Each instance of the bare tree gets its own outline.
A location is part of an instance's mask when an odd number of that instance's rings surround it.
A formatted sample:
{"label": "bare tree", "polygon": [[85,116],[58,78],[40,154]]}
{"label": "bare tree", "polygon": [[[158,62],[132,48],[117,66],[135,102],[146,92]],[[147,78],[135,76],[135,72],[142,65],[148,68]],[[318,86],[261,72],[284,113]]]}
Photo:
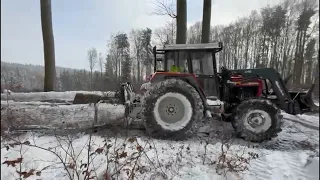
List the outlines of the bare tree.
{"label": "bare tree", "polygon": [[175,10],[174,0],[155,0],[155,2],[153,4],[157,7],[153,10],[155,11],[151,14],[160,15],[167,15],[171,17],[172,18],[176,18],[177,16]]}
{"label": "bare tree", "polygon": [[[119,59],[119,54],[120,54],[117,48],[117,45],[115,41],[115,37],[116,36],[112,35],[110,36],[110,40],[108,44],[108,62],[109,74],[112,74],[114,79],[118,82],[118,78],[120,73],[119,72],[119,62],[117,61],[121,61]],[[111,70],[112,68],[112,73],[111,73],[110,69]]]}
{"label": "bare tree", "polygon": [[93,87],[93,74],[92,76],[93,68],[94,68],[97,61],[97,50],[94,48],[92,48],[88,50],[88,58],[90,70],[90,78],[91,90]]}
{"label": "bare tree", "polygon": [[102,53],[99,53],[99,59],[98,57],[99,61],[98,63],[99,63],[100,72],[101,78],[103,75],[103,68],[104,66]]}
{"label": "bare tree", "polygon": [[175,0],[155,0],[154,4],[155,6],[154,12],[151,14],[160,15],[167,15],[172,18],[171,21],[166,24],[165,27],[156,29],[155,28],[154,33],[157,39],[160,40],[160,41],[162,45],[167,44],[174,44],[174,41],[176,33],[176,25],[175,19],[177,19],[177,14],[175,4]]}
{"label": "bare tree", "polygon": [[304,59],[304,54],[307,37],[308,36],[307,32],[311,23],[311,18],[315,13],[316,12],[314,8],[314,1],[309,1],[305,0],[302,4],[303,8],[301,13],[297,21],[297,26],[296,47],[295,55],[294,68],[294,74],[293,79],[296,84],[300,84],[302,80],[303,71]]}
{"label": "bare tree", "polygon": [[132,30],[130,34],[133,42],[134,47],[133,48],[136,60],[137,65],[136,69],[137,73],[137,83],[141,83],[141,79],[142,75],[141,70],[141,59],[143,47],[143,45],[142,30],[138,29],[139,30]]}
{"label": "bare tree", "polygon": [[306,65],[306,83],[311,84],[312,82],[312,68],[314,64],[314,59],[313,57],[316,50],[315,49],[316,39],[312,39],[307,43],[306,48],[305,54],[304,57],[305,55]]}
{"label": "bare tree", "polygon": [[245,46],[245,51],[244,55],[245,57],[244,68],[247,68],[249,61],[249,52],[250,42],[253,37],[254,32],[253,29],[256,22],[256,17],[257,13],[256,11],[252,11],[250,17],[247,19],[246,20],[247,22],[244,29]]}
{"label": "bare tree", "polygon": [[173,44],[175,43],[176,35],[176,24],[173,19],[171,21],[167,21],[165,25],[162,27],[156,28],[154,31],[154,35],[156,39],[160,41],[161,45],[168,44]]}
{"label": "bare tree", "polygon": [[145,51],[145,59],[144,63],[146,70],[146,76],[152,75],[151,74],[151,69],[152,63],[150,59],[150,54],[151,50],[150,46],[152,34],[152,30],[149,28],[147,28],[142,30],[142,45]]}
{"label": "bare tree", "polygon": [[188,35],[188,43],[192,44],[201,43],[201,36],[202,32],[200,31],[202,31],[201,22],[199,22],[201,21],[197,22],[193,25],[189,27],[187,37]]}
{"label": "bare tree", "polygon": [[44,86],[44,90],[45,92],[49,91],[53,91],[55,87],[56,76],[55,63],[55,57],[54,40],[52,24],[52,15],[51,4],[51,0],[40,0],[41,17],[41,21],[43,38],[44,58],[45,64],[44,62],[45,69]]}

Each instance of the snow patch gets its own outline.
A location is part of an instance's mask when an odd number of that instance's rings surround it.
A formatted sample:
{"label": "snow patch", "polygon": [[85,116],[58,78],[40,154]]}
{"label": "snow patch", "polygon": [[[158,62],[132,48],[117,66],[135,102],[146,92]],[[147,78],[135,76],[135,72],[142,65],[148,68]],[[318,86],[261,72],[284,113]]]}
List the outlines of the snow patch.
{"label": "snow patch", "polygon": [[[249,152],[258,153],[259,157],[253,160],[249,161],[249,169],[244,172],[228,172],[226,176],[216,173],[216,164],[221,154],[221,143],[210,143],[205,147],[205,143],[197,140],[177,141],[157,140],[142,136],[137,138],[136,141],[140,146],[144,148],[144,152],[138,162],[140,171],[136,172],[135,179],[163,179],[184,180],[191,180],[195,179],[208,180],[214,179],[221,180],[227,179],[232,180],[240,179],[253,180],[259,179],[262,180],[278,179],[291,180],[314,180],[319,179],[319,157],[311,157],[318,154],[310,150],[297,150],[291,149],[293,142],[307,142],[313,144],[319,149],[319,132],[315,130],[306,128],[297,123],[289,121],[285,121],[283,127],[283,131],[279,133],[279,136],[267,142],[276,146],[272,149],[267,149],[260,146],[253,148],[247,148],[255,144],[247,143],[243,145],[236,143],[230,144],[230,148],[225,157],[228,158],[239,156],[244,153],[244,157],[248,157]],[[119,148],[123,152],[127,152],[128,157],[120,159],[118,167],[125,164],[137,150],[137,144],[128,142],[125,137],[110,137],[92,136],[92,152],[106,143],[113,145],[109,150],[109,158],[117,154],[115,150]],[[23,146],[23,170],[27,170],[32,168],[38,170],[55,163],[60,160],[53,154],[38,148]],[[32,133],[27,133],[18,137],[22,142],[27,140],[43,148],[56,147],[54,151],[61,153],[63,157],[67,154],[61,148],[68,149],[68,144],[59,145],[56,137],[52,136],[38,136]],[[87,149],[88,135],[79,134],[76,136],[67,136],[74,139],[72,144],[75,151],[73,152],[78,155],[77,164],[87,161]],[[95,157],[90,168],[94,168],[97,176],[100,178],[108,166],[111,174],[115,172],[115,164],[108,160],[104,152]],[[52,180],[57,179],[64,180],[68,178],[61,164],[56,164],[44,170],[40,176],[33,176],[29,179],[45,179]],[[12,149],[6,150],[5,145],[6,141],[1,136],[1,161],[18,159],[19,155],[20,146],[17,146]],[[13,180],[17,178],[16,168],[9,167],[5,164],[1,164],[1,179]],[[129,179],[125,170],[121,171],[119,179]],[[286,150],[276,149],[280,146],[284,146],[284,142],[291,146]],[[124,169],[132,169],[135,163],[131,163],[124,166]],[[99,105],[100,108],[112,108],[107,104]],[[303,118],[315,118],[304,115]],[[298,116],[292,116],[291,118],[298,118]],[[119,110],[113,109],[115,113]],[[279,141],[281,144],[274,144]]]}
{"label": "snow patch", "polygon": [[297,179],[304,180],[308,180],[313,174],[308,174],[308,169],[304,167],[304,165],[301,161],[300,157],[304,158],[308,156],[306,152],[292,152],[270,151],[266,151],[257,159],[253,160],[250,164],[252,168],[249,170],[248,174],[245,174],[244,179],[253,180],[258,178],[263,180],[274,179],[285,179],[292,180],[290,179],[299,180]]}

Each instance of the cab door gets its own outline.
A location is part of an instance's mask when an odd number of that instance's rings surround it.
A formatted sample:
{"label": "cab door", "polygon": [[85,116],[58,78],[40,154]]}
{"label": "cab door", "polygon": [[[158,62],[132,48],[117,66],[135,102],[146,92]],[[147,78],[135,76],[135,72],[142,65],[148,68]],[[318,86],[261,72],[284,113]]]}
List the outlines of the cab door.
{"label": "cab door", "polygon": [[216,74],[214,70],[215,69],[215,65],[214,60],[212,54],[212,52],[204,51],[194,51],[190,53],[191,62],[192,66],[192,70],[198,79],[199,82],[202,87],[205,94],[208,97],[212,96],[213,97],[219,97],[219,91],[218,93],[219,84],[217,81]]}

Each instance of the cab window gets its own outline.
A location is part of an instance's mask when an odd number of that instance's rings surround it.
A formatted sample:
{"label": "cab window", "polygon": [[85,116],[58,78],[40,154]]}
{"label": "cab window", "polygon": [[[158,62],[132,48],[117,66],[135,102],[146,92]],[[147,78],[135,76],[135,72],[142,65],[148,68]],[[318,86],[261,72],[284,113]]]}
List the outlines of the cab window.
{"label": "cab window", "polygon": [[214,75],[214,71],[213,64],[212,54],[209,52],[198,52],[200,51],[191,53],[191,55],[193,71],[195,74],[212,75]]}
{"label": "cab window", "polygon": [[170,70],[173,65],[174,65],[182,69],[182,72],[188,72],[188,62],[187,64],[188,55],[186,51],[174,51],[172,52],[168,52],[166,53],[167,63],[167,70]]}

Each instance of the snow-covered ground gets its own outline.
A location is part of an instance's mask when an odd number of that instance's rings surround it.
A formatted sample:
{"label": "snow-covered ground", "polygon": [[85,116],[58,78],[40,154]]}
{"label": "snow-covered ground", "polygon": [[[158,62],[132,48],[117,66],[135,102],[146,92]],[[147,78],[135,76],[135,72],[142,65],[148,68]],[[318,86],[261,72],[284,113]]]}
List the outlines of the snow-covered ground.
{"label": "snow-covered ground", "polygon": [[[150,139],[142,130],[108,129],[102,130],[92,135],[81,133],[72,133],[63,136],[57,131],[56,135],[42,132],[30,132],[8,137],[1,136],[1,179],[18,179],[20,171],[25,176],[31,176],[27,179],[69,179],[68,174],[76,179],[84,179],[87,170],[91,172],[90,176],[94,179],[103,179],[104,174],[107,170],[109,175],[115,177],[119,175],[119,179],[127,179],[134,174],[134,179],[164,179],[187,180],[199,179],[203,180],[222,179],[234,180],[239,179],[254,180],[258,179],[265,180],[271,179],[276,180],[308,180],[319,179],[319,114],[313,115],[302,115],[294,116],[283,113],[285,118],[282,130],[275,139],[259,144],[247,142],[233,137],[233,130],[230,123],[210,119],[207,123],[208,127],[204,126],[207,133],[199,133],[189,140],[177,141]],[[19,109],[24,109],[25,117],[20,117],[21,121],[31,118],[41,119],[35,123],[41,122],[46,126],[68,121],[83,125],[89,119],[81,119],[82,116],[90,119],[91,123],[94,119],[94,107],[89,105],[75,105],[55,104],[39,102],[16,102],[10,101],[9,106],[15,110],[10,113],[18,113]],[[99,121],[112,117],[121,117],[124,111],[123,106],[98,105],[97,110],[104,112]],[[6,108],[8,101],[1,101],[1,108]],[[39,99],[37,94],[32,98],[24,98],[35,100]],[[69,93],[68,98],[73,99],[75,94]],[[49,111],[55,117],[46,117]],[[12,139],[19,142],[14,144]],[[87,143],[91,142],[89,149]]]}
{"label": "snow-covered ground", "polygon": [[[223,132],[222,126],[227,134],[231,132],[229,125],[225,126],[225,122],[213,121],[215,126],[207,146],[205,142],[207,138],[199,135],[190,140],[182,141],[175,141],[150,139],[141,131],[134,131],[125,136],[125,130],[106,130],[92,136],[90,153],[97,152],[90,157],[92,176],[102,177],[108,166],[108,171],[112,176],[119,169],[121,179],[126,179],[135,171],[135,179],[201,179],[205,180],[218,179],[246,179],[251,180],[260,179],[264,180],[271,179],[277,180],[282,179],[294,180],[299,179],[319,179],[319,132],[289,120],[285,120],[282,131],[277,138],[261,144],[249,143],[239,139],[233,139],[223,146],[225,150],[229,144],[231,148],[226,152],[225,167],[217,166],[222,156],[222,145],[219,133]],[[8,141],[2,136],[1,147],[1,162],[16,160],[20,156],[19,152],[23,152],[22,171],[28,172],[34,168],[34,174],[42,169],[41,176],[33,175],[27,179],[68,179],[67,174],[58,157],[48,150],[59,153],[65,163],[72,163],[69,168],[71,174],[78,174],[70,170],[76,169],[80,172],[86,170],[79,165],[87,162],[88,152],[87,148],[88,140],[90,136],[82,133],[61,137],[36,133],[27,133],[14,137],[22,142],[30,141],[30,145],[17,146],[6,148]],[[16,179],[18,175],[15,169],[20,168],[19,164],[15,167],[9,166],[5,163],[1,165],[1,179]],[[309,121],[318,120],[313,117],[304,116],[298,117]],[[228,167],[228,163],[238,163],[237,167],[239,171],[230,169],[236,165]],[[119,159],[114,163],[116,159],[115,153],[119,155]],[[98,148],[104,152],[99,154]],[[68,145],[70,140],[72,147]],[[66,157],[66,151],[70,155]],[[72,156],[77,157],[74,161]],[[135,165],[135,170],[131,170]],[[38,147],[29,147],[35,145]],[[80,179],[84,179],[83,175]]]}

